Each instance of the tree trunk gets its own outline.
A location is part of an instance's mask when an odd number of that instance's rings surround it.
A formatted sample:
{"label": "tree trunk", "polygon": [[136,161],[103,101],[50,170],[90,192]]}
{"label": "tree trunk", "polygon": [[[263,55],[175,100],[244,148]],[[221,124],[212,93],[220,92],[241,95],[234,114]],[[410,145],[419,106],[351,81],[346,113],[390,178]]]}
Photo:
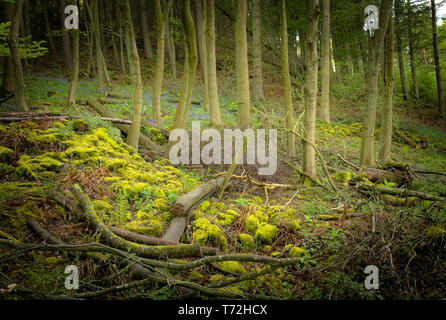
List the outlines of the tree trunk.
{"label": "tree trunk", "polygon": [[255,101],[264,100],[263,83],[262,60],[261,25],[261,0],[253,0],[252,4],[253,28],[253,46],[252,50],[253,66],[253,73],[252,92],[253,100]]}
{"label": "tree trunk", "polygon": [[165,25],[165,29],[166,47],[168,55],[170,67],[171,68],[172,76],[174,80],[177,80],[177,70],[176,59],[175,44],[171,34],[170,29],[169,16],[166,16]]}
{"label": "tree trunk", "polygon": [[54,42],[53,37],[51,33],[52,32],[48,15],[48,6],[45,0],[40,2],[41,3],[44,16],[45,26],[46,31],[47,33],[47,37],[48,37],[51,50],[52,53],[56,53],[56,48]]}
{"label": "tree trunk", "polygon": [[[293,131],[294,127],[294,110],[292,102],[291,82],[290,77],[289,69],[288,52],[288,43],[287,20],[287,16],[285,0],[281,0],[281,59],[282,75],[284,90],[284,102],[286,118],[286,125],[287,129]],[[287,151],[290,158],[296,157],[295,136],[291,131],[287,135]]]}
{"label": "tree trunk", "polygon": [[238,121],[241,129],[246,129],[250,127],[250,100],[248,54],[247,36],[246,31],[247,9],[247,0],[237,0],[238,6],[236,24],[236,32],[237,72],[238,94]]}
{"label": "tree trunk", "polygon": [[192,96],[198,61],[197,41],[195,24],[190,9],[190,0],[185,0],[184,5],[184,25],[186,41],[186,57],[183,78],[183,86],[181,90],[180,101],[177,109],[175,115],[173,126],[174,129],[179,128],[185,128],[188,113],[189,113]]}
{"label": "tree trunk", "polygon": [[206,36],[207,51],[206,49],[207,57],[207,74],[209,98],[209,106],[210,118],[212,125],[217,126],[221,125],[221,118],[219,102],[218,97],[217,76],[216,71],[216,61],[215,38],[215,13],[214,0],[206,0],[206,25],[207,33],[206,31],[207,38]]}
{"label": "tree trunk", "polygon": [[[2,83],[3,88],[10,92],[14,92],[14,77],[15,79],[14,71],[14,67],[13,62],[12,55],[8,55],[10,56],[5,57]],[[5,2],[4,4],[5,8],[4,14],[5,22],[12,22],[14,17],[15,12],[14,11],[14,3],[9,2]]]}
{"label": "tree trunk", "polygon": [[75,96],[78,84],[79,70],[79,30],[73,30],[73,55],[72,53],[73,59],[73,67],[69,92],[68,98],[68,102],[70,106],[75,107]]}
{"label": "tree trunk", "polygon": [[208,79],[207,42],[206,36],[207,20],[207,5],[206,0],[195,0],[195,4],[197,25],[197,38],[199,59],[201,68],[203,81],[205,92],[205,98],[204,107],[205,111],[210,114],[209,103],[209,86]]}
{"label": "tree trunk", "polygon": [[[155,6],[157,29],[157,41],[156,64],[156,68],[154,80],[153,85],[152,104],[153,114],[153,120],[159,127],[162,123],[161,112],[161,95],[164,72],[165,43],[165,22],[169,13],[169,12],[162,13],[163,11],[160,0],[155,0]],[[170,10],[170,6],[172,1],[170,0],[168,6],[168,10]]]}
{"label": "tree trunk", "polygon": [[145,57],[148,59],[152,59],[153,55],[153,51],[150,37],[149,28],[147,17],[147,9],[146,0],[139,0],[139,4],[141,23],[142,34],[143,36]]}
{"label": "tree trunk", "polygon": [[378,65],[380,60],[381,60],[385,34],[386,34],[388,24],[392,9],[392,0],[383,0],[379,12],[379,29],[374,31],[372,35],[369,38],[369,47],[367,81],[367,87],[368,103],[363,125],[362,133],[360,157],[360,165],[373,165],[375,161],[374,150],[375,127],[376,121],[376,114],[378,90]]}
{"label": "tree trunk", "polygon": [[440,63],[438,48],[437,25],[435,0],[431,0],[432,22],[433,45],[434,51],[434,55],[436,74],[437,89],[438,97],[438,112],[441,114],[444,108],[444,100],[442,86]]}
{"label": "tree trunk", "polygon": [[401,83],[401,88],[403,95],[403,99],[408,102],[408,97],[407,82],[405,73],[405,69],[404,60],[402,52],[402,43],[401,37],[402,27],[402,23],[400,22],[401,8],[401,0],[395,0],[395,15],[396,37],[396,43],[398,58],[399,71]]}
{"label": "tree trunk", "polygon": [[137,151],[139,146],[139,140],[141,123],[142,101],[142,84],[139,55],[137,47],[135,37],[132,20],[129,0],[124,0],[124,8],[125,22],[127,25],[126,29],[128,30],[129,37],[129,41],[131,45],[131,54],[133,66],[134,75],[132,75],[133,97],[132,120],[132,124],[129,128],[128,132],[127,143],[131,146]]}
{"label": "tree trunk", "polygon": [[380,160],[386,161],[390,158],[392,135],[392,126],[393,122],[392,118],[393,102],[394,76],[394,37],[393,18],[390,14],[386,37],[386,44],[385,83],[382,116],[379,156]]}
{"label": "tree trunk", "polygon": [[68,72],[72,72],[72,53],[70,37],[68,30],[65,29],[65,13],[66,1],[64,0],[59,0],[59,12],[61,24],[62,31],[63,35],[62,36],[65,65]]}
{"label": "tree trunk", "polygon": [[417,102],[419,99],[419,91],[418,87],[416,70],[415,61],[414,37],[412,27],[413,29],[413,9],[411,5],[410,0],[407,1],[408,19],[408,28],[409,48],[410,64],[411,68],[412,82],[412,95],[416,100]]}
{"label": "tree trunk", "polygon": [[8,36],[8,43],[13,64],[14,74],[14,92],[16,107],[17,112],[24,112],[28,111],[27,104],[26,104],[24,88],[25,88],[24,79],[21,61],[19,53],[19,46],[18,41],[20,20],[21,20],[22,13],[24,1],[22,0],[16,0],[14,6],[14,11],[13,18]]}
{"label": "tree trunk", "polygon": [[308,16],[307,25],[306,48],[306,62],[307,68],[306,72],[305,97],[304,133],[303,148],[303,171],[313,179],[317,179],[316,172],[316,168],[315,151],[314,147],[315,143],[315,132],[316,110],[318,87],[318,20],[320,12],[319,4],[319,0],[308,0]]}
{"label": "tree trunk", "polygon": [[330,0],[322,0],[322,12],[323,16],[322,29],[322,55],[321,78],[321,119],[326,122],[330,123],[330,104],[329,100],[330,84]]}

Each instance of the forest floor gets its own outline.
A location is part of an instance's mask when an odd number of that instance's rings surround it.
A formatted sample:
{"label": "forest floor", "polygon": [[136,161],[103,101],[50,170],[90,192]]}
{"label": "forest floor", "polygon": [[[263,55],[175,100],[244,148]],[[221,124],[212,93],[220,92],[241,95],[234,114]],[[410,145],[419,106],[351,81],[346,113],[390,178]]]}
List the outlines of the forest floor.
{"label": "forest floor", "polygon": [[[298,263],[224,287],[230,293],[255,294],[285,299],[446,299],[445,271],[446,207],[446,128],[444,119],[436,119],[429,107],[395,102],[395,121],[398,128],[416,144],[411,146],[399,136],[394,136],[391,158],[396,162],[406,164],[414,174],[402,181],[374,180],[353,167],[358,164],[364,91],[353,74],[340,86],[334,85],[332,95],[332,123],[317,122],[317,145],[335,187],[331,186],[325,170],[318,168],[319,184],[303,183],[299,171],[280,160],[276,176],[265,178],[257,175],[254,167],[238,166],[231,184],[220,200],[214,196],[203,201],[188,213],[186,230],[181,240],[185,243],[198,242],[203,245],[217,247],[224,253],[256,254],[278,258],[298,258]],[[40,237],[27,227],[28,219],[34,219],[53,236],[68,244],[84,244],[98,241],[100,234],[90,229],[50,197],[51,189],[70,196],[69,189],[76,183],[92,201],[97,214],[104,224],[155,237],[161,237],[174,217],[170,209],[177,198],[204,182],[223,175],[228,166],[175,167],[166,159],[155,159],[137,154],[123,143],[126,139],[111,123],[96,119],[93,110],[80,103],[74,111],[65,105],[70,81],[49,61],[44,61],[37,67],[26,78],[26,94],[30,111],[78,115],[83,119],[26,121],[0,124],[0,236],[28,243],[42,243]],[[125,262],[95,263],[90,258],[70,255],[63,251],[17,251],[12,256],[5,247],[0,247],[0,271],[8,280],[5,284],[18,284],[30,290],[53,296],[66,295],[64,268],[72,263],[80,267],[80,292],[99,290],[131,281],[132,271]],[[169,271],[170,275],[205,286],[218,287],[220,283],[263,269],[261,263],[228,261],[208,264],[186,271]],[[281,79],[275,67],[265,64],[265,102],[254,104],[251,120],[255,128],[281,128]],[[222,117],[226,127],[236,126],[236,109],[234,68],[229,60],[221,62],[219,73]],[[174,287],[152,284],[109,293],[101,298],[115,299],[132,298],[172,299],[179,296]],[[167,77],[162,98],[164,128],[170,128],[176,106],[172,99],[178,94],[180,82]],[[90,99],[101,99],[105,94],[97,90],[95,80],[84,77],[80,80],[77,98],[80,102]],[[151,121],[151,70],[144,63],[144,119]],[[379,267],[380,285],[378,291],[364,288],[365,269],[369,264]],[[104,104],[117,118],[130,119],[131,103],[129,97],[116,104]],[[118,70],[111,69],[112,85],[108,90],[131,97],[131,86],[124,85]],[[209,117],[199,103],[191,107],[188,122],[199,120],[203,128],[209,125]],[[141,131],[158,144],[166,145],[166,137],[158,130],[146,127]],[[401,191],[400,197],[380,193],[374,188],[382,187]],[[405,195],[406,190],[432,195],[437,200]],[[285,132],[279,130],[279,154],[284,154]],[[2,291],[0,297],[8,299],[21,297],[21,293]],[[203,100],[202,89],[198,81],[193,100]],[[14,103],[0,104],[0,112],[14,111]],[[297,97],[301,96],[303,86],[297,81],[293,86]],[[295,99],[297,116],[303,111],[302,99]],[[358,181],[374,187],[366,193],[359,186]],[[175,259],[174,263],[185,263],[190,259]],[[300,154],[293,162],[302,163]]]}

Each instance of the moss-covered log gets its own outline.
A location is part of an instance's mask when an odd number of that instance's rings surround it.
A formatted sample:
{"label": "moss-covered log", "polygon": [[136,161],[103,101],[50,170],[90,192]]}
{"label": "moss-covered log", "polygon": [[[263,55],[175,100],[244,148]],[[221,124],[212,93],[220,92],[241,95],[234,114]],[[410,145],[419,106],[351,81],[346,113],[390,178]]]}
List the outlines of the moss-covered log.
{"label": "moss-covered log", "polygon": [[382,186],[374,185],[363,183],[357,185],[358,191],[365,193],[371,193],[375,192],[383,194],[388,194],[401,197],[417,197],[421,199],[432,201],[446,201],[446,198],[437,196],[430,194],[425,193],[411,190],[403,189],[399,189]]}
{"label": "moss-covered log", "polygon": [[212,180],[201,185],[197,187],[190,192],[178,198],[173,206],[172,205],[171,211],[177,216],[183,216],[186,212],[188,210],[202,199],[208,196],[218,190],[222,185],[224,181],[224,178],[220,178],[218,179]]}
{"label": "moss-covered log", "polygon": [[129,251],[141,256],[149,258],[177,258],[198,257],[202,256],[201,246],[197,244],[171,245],[167,246],[152,246],[140,245],[126,240],[116,235],[105,225],[102,222],[95,212],[93,204],[87,195],[85,195],[78,185],[73,185],[71,191],[82,207],[85,220],[96,230],[107,243],[114,247],[125,251]]}

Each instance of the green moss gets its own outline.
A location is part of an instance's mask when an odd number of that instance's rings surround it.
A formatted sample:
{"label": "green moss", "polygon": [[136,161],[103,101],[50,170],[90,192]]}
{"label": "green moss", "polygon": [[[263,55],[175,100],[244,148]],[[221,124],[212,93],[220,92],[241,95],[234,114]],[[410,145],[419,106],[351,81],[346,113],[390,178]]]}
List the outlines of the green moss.
{"label": "green moss", "polygon": [[82,119],[76,119],[71,121],[72,125],[74,131],[79,132],[87,132],[91,129],[90,128],[89,124]]}
{"label": "green moss", "polygon": [[210,223],[207,219],[203,218],[200,218],[194,221],[194,227],[198,229],[207,230],[210,225]]}
{"label": "green moss", "polygon": [[211,225],[207,219],[203,218],[198,218],[200,219],[195,220],[193,224],[196,229],[193,234],[194,241],[199,242],[203,244],[209,244],[219,246],[223,251],[227,251],[227,240],[223,231],[216,225]]}
{"label": "green moss", "polygon": [[58,258],[56,257],[48,257],[45,259],[47,263],[51,265],[55,265],[58,261]]}
{"label": "green moss", "polygon": [[125,225],[125,228],[129,230],[134,232],[147,234],[149,235],[158,236],[163,232],[164,228],[164,227],[163,223],[159,220],[153,219],[149,219],[151,220],[143,220],[141,221],[137,220],[130,222]]}
{"label": "green moss", "polygon": [[248,234],[242,234],[244,233],[240,234],[239,233],[238,239],[242,247],[249,248],[254,244],[254,240],[252,236]]}
{"label": "green moss", "polygon": [[446,229],[443,227],[439,225],[433,225],[429,227],[426,232],[426,236],[433,238],[437,238],[446,235]]}
{"label": "green moss", "polygon": [[292,247],[288,253],[288,255],[290,258],[301,257],[305,255],[309,255],[308,251],[302,248],[298,247]]}
{"label": "green moss", "polygon": [[47,172],[55,172],[59,171],[62,167],[63,163],[67,161],[63,156],[63,154],[53,153],[48,153],[32,158],[26,154],[21,156],[18,162],[18,166],[16,170],[17,175],[21,177],[36,178],[42,173]]}
{"label": "green moss", "polygon": [[209,279],[210,282],[215,283],[221,282],[225,280],[225,277],[223,275],[217,274],[216,275],[212,275]]}
{"label": "green moss", "polygon": [[259,219],[254,215],[249,215],[246,220],[246,230],[254,234],[256,231],[259,225]]}
{"label": "green moss", "polygon": [[106,168],[111,171],[114,172],[121,168],[125,168],[127,165],[127,161],[123,159],[116,158],[113,158],[109,159],[104,159],[104,163]]}
{"label": "green moss", "polygon": [[296,219],[293,220],[288,223],[290,224],[288,224],[292,231],[296,231],[300,230],[301,226],[300,224],[300,220]]}
{"label": "green moss", "polygon": [[219,213],[217,223],[221,224],[219,225],[227,226],[231,225],[235,220],[238,215],[240,214],[233,210],[228,210],[224,213]]}
{"label": "green moss", "polygon": [[195,270],[194,270],[189,273],[188,278],[193,281],[199,281],[204,279],[204,276],[202,274]]}
{"label": "green moss", "polygon": [[226,272],[240,274],[244,274],[247,272],[245,268],[238,262],[234,261],[225,261],[223,262],[219,262],[218,264],[221,269]]}
{"label": "green moss", "polygon": [[356,175],[352,173],[347,171],[348,172],[337,172],[331,175],[331,177],[334,181],[342,183],[345,185],[347,185],[350,180]]}
{"label": "green moss", "polygon": [[0,177],[3,177],[9,174],[14,171],[14,168],[11,166],[4,163],[0,163]]}
{"label": "green moss", "polygon": [[13,158],[14,154],[14,151],[8,148],[1,146],[0,147],[0,163],[10,163]]}
{"label": "green moss", "polygon": [[268,224],[264,222],[258,226],[258,227],[255,233],[255,240],[262,243],[272,244],[272,243],[275,239],[277,236],[278,229],[276,226]]}

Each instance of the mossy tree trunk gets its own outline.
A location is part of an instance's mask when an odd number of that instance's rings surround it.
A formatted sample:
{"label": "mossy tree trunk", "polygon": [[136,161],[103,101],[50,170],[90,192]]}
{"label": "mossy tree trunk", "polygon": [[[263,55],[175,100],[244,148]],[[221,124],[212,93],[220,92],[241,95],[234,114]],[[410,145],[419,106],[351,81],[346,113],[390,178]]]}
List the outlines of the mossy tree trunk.
{"label": "mossy tree trunk", "polygon": [[394,74],[394,35],[393,18],[390,14],[386,37],[386,48],[385,71],[385,84],[383,104],[382,115],[382,120],[380,142],[379,158],[384,161],[388,160],[390,156],[392,137],[392,127],[393,121],[392,117],[393,107]]}
{"label": "mossy tree trunk", "polygon": [[252,11],[253,33],[252,43],[253,73],[252,92],[253,100],[255,101],[264,100],[263,81],[262,58],[262,51],[261,22],[261,0],[252,0]]}
{"label": "mossy tree trunk", "polygon": [[239,0],[236,20],[236,44],[237,76],[238,98],[238,121],[241,129],[245,129],[250,127],[250,99],[249,78],[248,55],[247,34],[246,30],[247,14],[247,0]]}
{"label": "mossy tree trunk", "polygon": [[321,120],[325,121],[330,123],[330,101],[329,97],[330,89],[330,0],[322,0],[322,16],[323,14],[322,23],[322,46],[321,53],[322,51],[321,82]]}
{"label": "mossy tree trunk", "polygon": [[187,117],[190,107],[198,62],[198,56],[196,32],[195,24],[190,9],[190,0],[184,0],[184,25],[186,40],[186,56],[183,77],[183,85],[181,90],[180,99],[175,115],[172,129],[185,128]]}
{"label": "mossy tree trunk", "polygon": [[160,126],[162,124],[161,113],[161,94],[163,81],[164,71],[165,47],[165,28],[166,20],[169,14],[170,9],[172,4],[172,0],[169,0],[167,7],[167,11],[163,13],[162,5],[161,4],[161,0],[155,0],[155,9],[157,28],[157,41],[156,64],[156,69],[154,79],[152,99],[153,119],[156,125]]}
{"label": "mossy tree trunk", "polygon": [[133,68],[134,75],[132,75],[133,97],[132,119],[132,123],[130,127],[128,132],[127,143],[131,146],[136,150],[138,150],[141,123],[142,101],[142,82],[140,66],[140,61],[137,47],[135,37],[132,21],[130,6],[129,0],[124,0],[124,11],[126,27],[128,31],[129,39],[131,46],[131,53]]}
{"label": "mossy tree trunk", "polygon": [[[281,61],[282,75],[284,90],[284,102],[286,117],[286,128],[292,131],[294,128],[294,110],[292,102],[291,82],[289,69],[288,48],[287,16],[285,0],[281,0]],[[291,132],[287,134],[287,148],[289,157],[296,157],[295,135]]]}
{"label": "mossy tree trunk", "polygon": [[215,29],[215,13],[214,0],[206,0],[206,37],[207,51],[206,49],[207,57],[206,56],[207,62],[206,64],[207,68],[207,74],[209,102],[209,106],[210,118],[212,125],[217,126],[221,125],[221,118],[219,102],[218,97],[217,76],[216,69],[216,61],[215,38],[216,34]]}
{"label": "mossy tree trunk", "polygon": [[318,20],[320,12],[319,4],[319,0],[308,0],[308,7],[307,33],[306,40],[306,61],[307,67],[305,89],[305,113],[304,117],[303,148],[303,170],[307,175],[313,179],[317,179],[316,172],[316,150],[314,149],[315,141],[315,132],[316,110],[318,86]]}
{"label": "mossy tree trunk", "polygon": [[28,111],[28,110],[25,98],[24,85],[24,79],[22,65],[19,53],[19,46],[18,42],[20,21],[21,19],[24,1],[22,0],[16,0],[14,6],[14,12],[9,34],[7,38],[13,65],[14,73],[14,92],[16,107],[17,112],[24,112]]}
{"label": "mossy tree trunk", "polygon": [[360,165],[372,166],[375,162],[374,147],[375,134],[376,114],[378,92],[378,66],[382,56],[384,40],[389,20],[392,10],[392,0],[383,0],[379,12],[379,28],[369,38],[369,47],[368,62],[367,79],[366,83],[368,99],[367,109],[364,118],[362,133],[360,156]]}

